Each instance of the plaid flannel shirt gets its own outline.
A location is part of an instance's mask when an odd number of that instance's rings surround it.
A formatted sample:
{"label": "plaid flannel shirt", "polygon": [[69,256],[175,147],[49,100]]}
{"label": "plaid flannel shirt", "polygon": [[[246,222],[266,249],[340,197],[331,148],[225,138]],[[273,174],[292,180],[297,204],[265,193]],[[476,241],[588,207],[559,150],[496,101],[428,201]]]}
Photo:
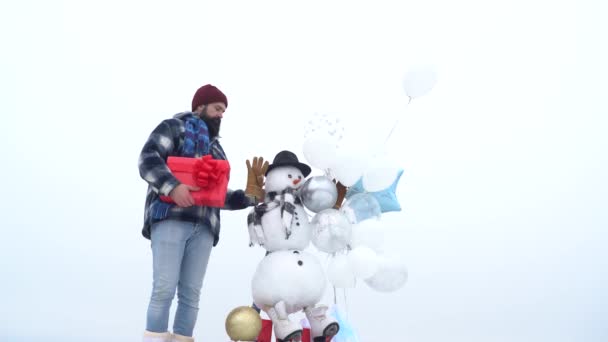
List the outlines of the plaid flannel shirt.
{"label": "plaid flannel shirt", "polygon": [[[214,246],[218,244],[220,229],[220,208],[201,206],[194,206],[183,208],[160,201],[159,195],[167,196],[180,183],[170,171],[166,163],[168,156],[179,156],[184,139],[185,128],[184,123],[185,119],[195,114],[188,112],[177,114],[174,118],[165,120],[158,125],[150,135],[141,152],[138,163],[140,175],[149,185],[146,198],[142,234],[145,238],[150,239],[150,231],[151,225],[164,219],[172,219],[204,224],[209,227],[214,236]],[[243,190],[235,190],[228,189],[223,209],[236,210],[255,205],[254,201],[245,195]],[[214,137],[210,142],[210,153],[214,159],[228,160],[220,144],[218,138]]]}

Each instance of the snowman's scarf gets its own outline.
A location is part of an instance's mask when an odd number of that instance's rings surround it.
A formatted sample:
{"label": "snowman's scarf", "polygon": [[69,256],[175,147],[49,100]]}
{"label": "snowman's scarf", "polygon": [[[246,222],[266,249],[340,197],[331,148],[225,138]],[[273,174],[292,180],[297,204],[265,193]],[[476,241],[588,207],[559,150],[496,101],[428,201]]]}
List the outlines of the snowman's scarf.
{"label": "snowman's scarf", "polygon": [[[252,246],[256,243],[263,245],[263,230],[261,224],[262,217],[265,213],[278,207],[280,207],[282,224],[285,229],[285,240],[290,239],[292,222],[297,204],[301,204],[301,201],[295,189],[287,188],[279,194],[276,192],[267,192],[264,203],[255,206],[248,216],[248,224],[251,239],[250,246]],[[254,234],[259,238],[253,239]]]}

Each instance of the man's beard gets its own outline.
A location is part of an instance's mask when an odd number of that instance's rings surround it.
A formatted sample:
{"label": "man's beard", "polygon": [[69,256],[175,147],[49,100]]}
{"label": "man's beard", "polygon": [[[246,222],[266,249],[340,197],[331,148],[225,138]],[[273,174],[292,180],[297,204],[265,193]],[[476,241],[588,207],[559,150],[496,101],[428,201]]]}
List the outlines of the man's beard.
{"label": "man's beard", "polygon": [[207,109],[206,105],[200,116],[201,118],[206,124],[207,125],[210,137],[213,138],[219,135],[220,128],[221,124],[221,118],[209,118],[207,114]]}

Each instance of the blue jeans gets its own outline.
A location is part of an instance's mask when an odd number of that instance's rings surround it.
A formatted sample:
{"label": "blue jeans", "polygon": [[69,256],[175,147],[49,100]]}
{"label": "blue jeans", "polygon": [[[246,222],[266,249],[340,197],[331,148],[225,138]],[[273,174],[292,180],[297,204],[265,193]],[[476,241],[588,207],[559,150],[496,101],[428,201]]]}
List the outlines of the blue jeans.
{"label": "blue jeans", "polygon": [[151,226],[151,245],[153,257],[153,289],[147,312],[147,321],[146,330],[160,333],[168,331],[168,325],[170,309],[177,288],[178,303],[173,326],[173,332],[184,336],[192,336],[198,313],[200,294],[214,238],[209,228],[204,225],[181,221],[171,220],[163,220]]}

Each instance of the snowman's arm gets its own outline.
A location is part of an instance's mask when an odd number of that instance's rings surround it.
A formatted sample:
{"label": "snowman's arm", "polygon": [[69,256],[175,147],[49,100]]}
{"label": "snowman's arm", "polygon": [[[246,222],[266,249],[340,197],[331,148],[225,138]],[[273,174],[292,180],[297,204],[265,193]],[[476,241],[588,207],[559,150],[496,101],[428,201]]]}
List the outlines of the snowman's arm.
{"label": "snowman's arm", "polygon": [[250,239],[250,246],[253,246],[257,244],[263,246],[265,242],[264,233],[261,224],[256,216],[255,209],[253,209],[248,216],[248,227]]}

